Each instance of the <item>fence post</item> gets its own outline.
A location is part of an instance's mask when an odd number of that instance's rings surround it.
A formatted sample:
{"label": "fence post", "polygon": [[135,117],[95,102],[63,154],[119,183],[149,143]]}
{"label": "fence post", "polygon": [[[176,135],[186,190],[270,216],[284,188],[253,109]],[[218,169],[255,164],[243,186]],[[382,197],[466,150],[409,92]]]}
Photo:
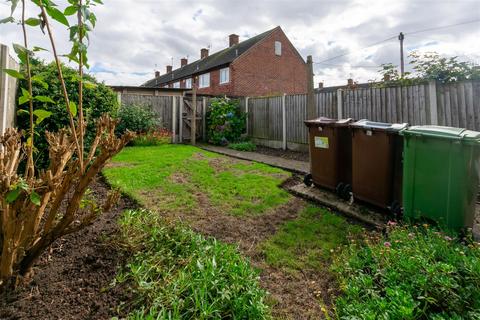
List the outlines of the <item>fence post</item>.
{"label": "fence post", "polygon": [[339,119],[343,119],[343,102],[342,89],[337,89],[337,118]]}
{"label": "fence post", "polygon": [[314,75],[313,70],[313,63],[312,56],[310,55],[308,56],[307,57],[307,94],[306,98],[307,110],[307,120],[310,120],[315,118],[315,99],[314,90],[313,79]]}
{"label": "fence post", "polygon": [[206,131],[206,118],[207,108],[206,97],[203,97],[202,106],[202,139],[205,144],[206,140],[206,136],[207,138]]}
{"label": "fence post", "polygon": [[[8,98],[9,88],[8,89],[9,81],[8,76],[6,72],[0,72],[1,77],[0,80],[0,135],[4,133],[6,129],[7,123],[8,102]],[[0,44],[0,70],[9,68],[9,63],[8,65],[9,60],[8,47]]]}
{"label": "fence post", "polygon": [[286,150],[287,148],[287,134],[286,111],[286,93],[284,93],[282,97],[282,146],[283,150]]}
{"label": "fence post", "polygon": [[429,99],[430,119],[430,124],[433,125],[438,125],[438,119],[437,98],[437,93],[436,82],[435,80],[431,80],[428,85],[429,87]]}
{"label": "fence post", "polygon": [[183,141],[183,107],[184,103],[183,100],[183,96],[180,96],[179,99],[179,142],[182,143]]}
{"label": "fence post", "polygon": [[173,143],[177,143],[176,132],[177,119],[176,104],[177,97],[173,95],[172,100],[172,136]]}
{"label": "fence post", "polygon": [[249,134],[249,97],[245,97],[245,105],[246,121],[246,131],[247,137]]}

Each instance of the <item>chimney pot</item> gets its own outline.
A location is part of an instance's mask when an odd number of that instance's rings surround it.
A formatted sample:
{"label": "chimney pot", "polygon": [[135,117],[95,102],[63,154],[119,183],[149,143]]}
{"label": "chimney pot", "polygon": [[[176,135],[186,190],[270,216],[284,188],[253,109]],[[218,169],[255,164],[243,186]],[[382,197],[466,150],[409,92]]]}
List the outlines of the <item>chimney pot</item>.
{"label": "chimney pot", "polygon": [[354,82],[353,84],[353,79],[348,79],[347,82],[348,86],[353,86]]}
{"label": "chimney pot", "polygon": [[229,47],[231,47],[238,44],[239,42],[239,36],[236,34],[233,34],[229,35]]}
{"label": "chimney pot", "polygon": [[318,84],[318,88],[321,89],[323,89],[324,85],[323,82],[319,82]]}
{"label": "chimney pot", "polygon": [[155,71],[155,75],[156,79],[158,77],[160,77],[160,71]]}
{"label": "chimney pot", "polygon": [[166,68],[166,73],[171,73],[172,71],[172,66],[171,65],[167,65]]}
{"label": "chimney pot", "polygon": [[182,58],[180,62],[181,62],[181,67],[182,67],[188,64],[188,62],[187,58]]}
{"label": "chimney pot", "polygon": [[200,54],[201,52],[201,59],[205,59],[204,58],[208,57],[209,53],[209,50],[206,48],[202,48]]}

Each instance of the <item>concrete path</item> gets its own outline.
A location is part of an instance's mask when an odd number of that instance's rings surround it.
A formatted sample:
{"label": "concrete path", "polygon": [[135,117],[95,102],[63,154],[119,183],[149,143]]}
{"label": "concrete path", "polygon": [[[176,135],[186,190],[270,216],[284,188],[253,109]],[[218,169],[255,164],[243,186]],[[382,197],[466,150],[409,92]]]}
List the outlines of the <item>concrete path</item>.
{"label": "concrete path", "polygon": [[310,171],[310,167],[309,162],[300,161],[296,160],[286,159],[279,157],[271,156],[258,153],[254,152],[238,151],[234,150],[224,147],[215,146],[203,144],[200,144],[197,146],[205,150],[233,157],[245,160],[249,160],[266,164],[275,167],[301,174],[305,174]]}

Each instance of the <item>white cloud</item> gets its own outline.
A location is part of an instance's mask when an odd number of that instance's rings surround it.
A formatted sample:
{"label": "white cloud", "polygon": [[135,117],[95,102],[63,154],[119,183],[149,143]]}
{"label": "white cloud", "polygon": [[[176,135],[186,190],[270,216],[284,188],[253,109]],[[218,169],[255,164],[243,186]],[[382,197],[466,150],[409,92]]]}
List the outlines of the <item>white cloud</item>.
{"label": "white cloud", "polygon": [[[394,39],[367,49],[362,49],[368,45],[396,35],[401,31],[406,32],[405,44],[406,50],[435,51],[445,55],[458,55],[461,59],[480,62],[480,23],[466,25],[409,35],[413,31],[456,23],[480,18],[480,7],[477,0],[441,1],[400,0],[394,2],[381,0],[317,1],[287,0],[209,0],[199,1],[187,0],[165,1],[143,0],[104,0],[105,5],[97,8],[98,24],[91,38],[90,53],[91,73],[110,84],[138,85],[152,77],[155,69],[165,72],[165,65],[173,63],[174,67],[178,67],[180,58],[188,56],[191,62],[199,57],[200,48],[210,46],[213,53],[227,46],[229,33],[238,33],[243,40],[280,24],[304,58],[311,53],[316,63],[344,53],[348,55],[315,66],[316,82],[324,81],[326,86],[342,84],[350,77],[362,82],[379,77],[376,66],[390,61],[398,65],[399,57],[398,40]],[[13,25],[0,25],[0,43],[21,42],[20,28]],[[65,53],[69,50],[66,32],[59,26],[54,28],[60,52]],[[31,44],[48,47],[47,39],[38,30],[30,33]],[[0,0],[0,18],[9,15],[9,8],[4,0]],[[37,14],[33,7],[28,6],[29,15]],[[66,5],[66,0],[57,0],[60,5]],[[42,54],[43,59],[51,59],[48,55]]]}

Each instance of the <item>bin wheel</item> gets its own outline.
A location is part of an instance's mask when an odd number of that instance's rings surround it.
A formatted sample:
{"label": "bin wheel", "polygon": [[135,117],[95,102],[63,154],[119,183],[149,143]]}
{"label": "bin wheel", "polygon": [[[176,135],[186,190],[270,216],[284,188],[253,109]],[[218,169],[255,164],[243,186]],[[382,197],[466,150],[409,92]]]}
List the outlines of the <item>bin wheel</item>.
{"label": "bin wheel", "polygon": [[345,200],[349,200],[351,196],[352,188],[350,184],[345,184],[343,189],[342,192],[341,197]]}
{"label": "bin wheel", "polygon": [[395,220],[398,220],[402,218],[402,214],[403,214],[401,205],[400,204],[398,201],[393,201],[389,208],[391,213]]}
{"label": "bin wheel", "polygon": [[308,187],[311,187],[313,183],[312,176],[311,174],[306,174],[308,175],[305,175],[303,180],[304,184]]}
{"label": "bin wheel", "polygon": [[336,186],[336,190],[335,190],[337,195],[341,198],[343,198],[343,190],[345,186],[346,185],[342,182],[341,182]]}

